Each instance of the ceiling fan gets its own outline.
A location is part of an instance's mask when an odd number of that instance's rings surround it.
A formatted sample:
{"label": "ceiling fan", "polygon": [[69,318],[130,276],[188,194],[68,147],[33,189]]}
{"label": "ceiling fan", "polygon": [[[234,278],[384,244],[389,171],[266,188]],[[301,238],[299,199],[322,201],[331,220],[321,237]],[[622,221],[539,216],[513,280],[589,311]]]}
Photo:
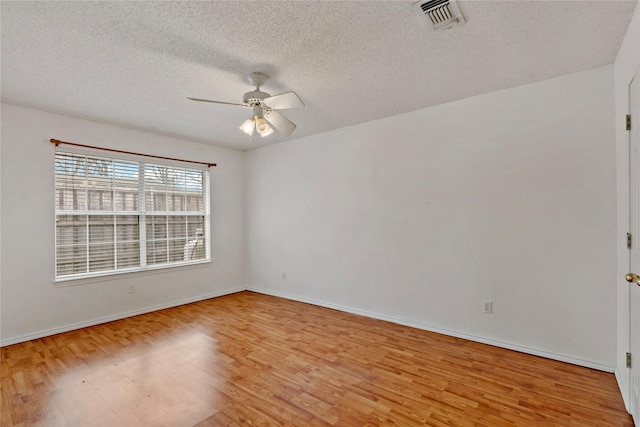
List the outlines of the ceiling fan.
{"label": "ceiling fan", "polygon": [[253,72],[248,77],[249,82],[256,86],[256,90],[243,94],[243,104],[188,97],[188,99],[195,101],[231,105],[247,108],[251,108],[253,112],[252,116],[241,125],[239,129],[251,136],[255,129],[262,138],[272,134],[274,128],[286,137],[290,136],[297,126],[276,110],[304,107],[304,103],[300,99],[295,92],[291,91],[272,96],[270,94],[260,91],[260,87],[268,80],[268,76],[260,72]]}

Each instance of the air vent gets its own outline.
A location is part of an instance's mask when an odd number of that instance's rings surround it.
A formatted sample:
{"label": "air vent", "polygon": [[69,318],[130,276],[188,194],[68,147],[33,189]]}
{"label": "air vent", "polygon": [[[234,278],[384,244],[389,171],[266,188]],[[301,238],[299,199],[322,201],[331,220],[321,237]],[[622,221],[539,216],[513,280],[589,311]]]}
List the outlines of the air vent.
{"label": "air vent", "polygon": [[463,24],[465,20],[456,1],[457,0],[431,0],[427,1],[421,1],[413,4],[418,9],[420,13],[425,15],[429,19],[432,24],[434,29],[445,29],[450,28],[455,25]]}

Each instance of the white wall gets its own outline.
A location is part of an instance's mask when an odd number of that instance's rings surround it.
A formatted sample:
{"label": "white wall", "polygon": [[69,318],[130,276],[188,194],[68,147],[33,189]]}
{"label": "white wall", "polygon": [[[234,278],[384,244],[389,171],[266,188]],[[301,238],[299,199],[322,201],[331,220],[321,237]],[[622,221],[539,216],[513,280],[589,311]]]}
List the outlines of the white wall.
{"label": "white wall", "polygon": [[628,111],[629,103],[628,90],[629,84],[636,72],[640,79],[640,8],[637,6],[614,65],[615,79],[615,110],[617,189],[617,273],[615,279],[617,290],[617,343],[616,376],[626,404],[628,409],[629,371],[626,367],[626,353],[629,349],[629,284],[623,279],[629,268],[629,253],[626,247],[626,234],[629,230],[629,154],[628,150],[629,136],[625,129],[623,120]]}
{"label": "white wall", "polygon": [[[247,152],[247,222],[248,284],[251,289],[476,339],[601,369],[612,371],[616,360],[616,188],[613,79],[613,65],[480,96]],[[481,312],[483,300],[493,300],[495,313],[488,315]]]}
{"label": "white wall", "polygon": [[[1,324],[0,335],[3,345],[106,320],[244,289],[244,153],[97,123],[10,105],[2,104],[1,157],[2,210],[1,215]],[[50,138],[172,157],[217,162],[219,167],[211,169],[212,231],[213,263],[187,268],[175,268],[152,273],[134,273],[76,282],[76,286],[58,287],[54,285],[54,204],[53,145],[49,142]],[[128,283],[135,283],[138,292],[128,294]]]}
{"label": "white wall", "polygon": [[[608,370],[616,366],[616,228],[613,69],[612,65],[271,146],[245,153],[3,104],[1,151],[1,340],[6,344],[148,310],[244,289],[245,246],[250,289],[322,304]],[[56,287],[53,282],[53,148],[50,137],[147,153],[219,162],[212,172],[212,219],[214,263],[194,268],[179,268],[151,274],[129,274],[106,279],[84,280],[76,286]],[[494,301],[494,315],[481,314],[482,300]],[[136,294],[126,292],[129,282],[137,285]]]}

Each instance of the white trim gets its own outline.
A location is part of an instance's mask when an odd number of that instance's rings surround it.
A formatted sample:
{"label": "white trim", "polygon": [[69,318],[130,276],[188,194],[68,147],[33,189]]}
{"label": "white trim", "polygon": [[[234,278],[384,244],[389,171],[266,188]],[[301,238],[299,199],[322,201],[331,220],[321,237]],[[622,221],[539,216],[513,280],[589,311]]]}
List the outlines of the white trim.
{"label": "white trim", "polygon": [[618,369],[616,368],[614,372],[618,387],[621,393],[625,408],[629,413],[630,409],[630,405],[628,393],[629,389],[628,385],[624,383],[624,378]]}
{"label": "white trim", "polygon": [[[559,361],[615,374],[620,389],[622,392],[622,383],[618,370],[610,366],[569,356],[544,351],[503,341],[495,340],[437,327],[426,324],[412,322],[391,316],[383,315],[368,311],[298,296],[281,292],[268,291],[250,286],[239,286],[225,290],[164,304],[144,308],[132,311],[50,329],[13,338],[0,340],[0,347],[19,343],[61,333],[109,322],[164,309],[240,292],[245,290],[328,308],[402,325],[464,339]],[[628,396],[622,393],[623,400],[626,408],[628,408]]]}
{"label": "white trim", "polygon": [[213,264],[212,260],[204,259],[200,260],[183,262],[156,264],[142,268],[138,267],[101,272],[61,276],[53,279],[54,286],[59,287],[74,286],[110,280],[115,280],[114,276],[127,274],[133,277],[154,274],[158,274],[171,272],[166,269],[175,269],[179,268],[184,269],[203,267]]}
{"label": "white trim", "polygon": [[245,290],[245,286],[240,286],[221,291],[167,303],[126,312],[82,322],[67,325],[7,339],[0,339],[0,347],[11,345],[31,340],[92,326],[152,312],[160,310],[209,299],[231,294]]}
{"label": "white trim", "polygon": [[303,298],[298,296],[286,293],[269,291],[253,287],[247,287],[248,291],[279,297],[337,310],[406,326],[481,343],[516,351],[576,365],[607,372],[613,373],[615,367],[556,353],[552,353],[508,342],[490,339],[457,331],[445,329],[426,324],[412,322],[391,316],[383,315],[368,311],[307,298]]}

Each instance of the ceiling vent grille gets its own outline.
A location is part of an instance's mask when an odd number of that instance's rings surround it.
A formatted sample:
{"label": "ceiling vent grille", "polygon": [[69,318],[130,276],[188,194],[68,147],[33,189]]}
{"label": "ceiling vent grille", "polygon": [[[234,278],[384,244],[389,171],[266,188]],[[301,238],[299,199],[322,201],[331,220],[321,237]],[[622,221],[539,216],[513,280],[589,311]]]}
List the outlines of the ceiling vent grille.
{"label": "ceiling vent grille", "polygon": [[456,0],[430,0],[426,1],[420,1],[414,4],[421,14],[425,15],[433,25],[433,29],[446,29],[456,25],[463,24],[465,21],[464,17],[461,12]]}

